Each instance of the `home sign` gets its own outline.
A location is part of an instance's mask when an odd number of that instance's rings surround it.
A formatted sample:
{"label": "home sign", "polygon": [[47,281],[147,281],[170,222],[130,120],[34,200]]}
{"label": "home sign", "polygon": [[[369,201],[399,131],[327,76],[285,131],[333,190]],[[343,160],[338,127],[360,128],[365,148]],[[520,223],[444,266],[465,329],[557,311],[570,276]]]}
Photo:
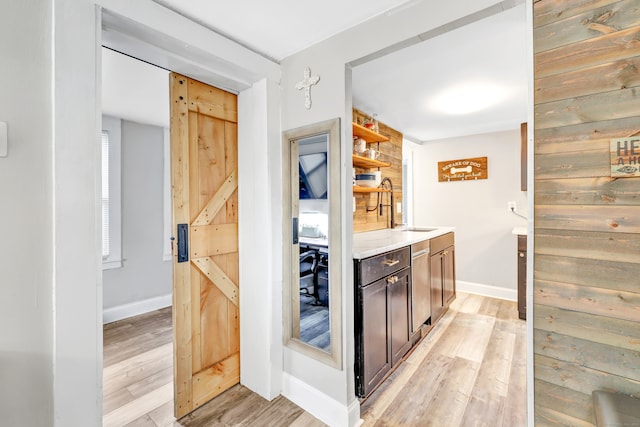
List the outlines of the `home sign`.
{"label": "home sign", "polygon": [[611,177],[640,177],[640,136],[617,139],[611,139],[610,142]]}
{"label": "home sign", "polygon": [[438,162],[438,178],[439,182],[486,179],[488,178],[487,157],[480,157],[478,158],[471,158]]}

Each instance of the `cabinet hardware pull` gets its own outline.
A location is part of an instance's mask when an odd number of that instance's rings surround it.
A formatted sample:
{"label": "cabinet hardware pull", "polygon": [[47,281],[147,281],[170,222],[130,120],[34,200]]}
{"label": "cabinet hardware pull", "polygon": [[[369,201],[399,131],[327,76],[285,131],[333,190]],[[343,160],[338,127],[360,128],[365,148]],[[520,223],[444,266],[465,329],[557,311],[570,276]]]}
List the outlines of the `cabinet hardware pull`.
{"label": "cabinet hardware pull", "polygon": [[387,260],[383,261],[383,264],[389,267],[393,266],[399,263],[401,261],[399,260],[395,260],[385,259]]}
{"label": "cabinet hardware pull", "polygon": [[398,280],[398,276],[387,277],[387,283],[390,284],[396,283],[399,279]]}
{"label": "cabinet hardware pull", "polygon": [[177,248],[178,246],[177,262],[180,263],[189,261],[188,240],[188,224],[184,223],[185,224],[177,224]]}

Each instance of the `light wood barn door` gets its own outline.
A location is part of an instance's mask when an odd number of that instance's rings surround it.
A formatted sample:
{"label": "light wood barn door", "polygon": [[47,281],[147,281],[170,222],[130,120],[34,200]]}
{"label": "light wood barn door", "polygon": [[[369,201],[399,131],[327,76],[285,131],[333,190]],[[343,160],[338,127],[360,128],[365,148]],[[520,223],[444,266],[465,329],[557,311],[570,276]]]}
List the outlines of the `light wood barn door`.
{"label": "light wood barn door", "polygon": [[170,77],[171,119],[171,151],[173,230],[176,238],[173,247],[174,390],[175,416],[179,419],[240,381],[239,356],[239,319],[237,173],[237,96],[180,75],[172,73]]}

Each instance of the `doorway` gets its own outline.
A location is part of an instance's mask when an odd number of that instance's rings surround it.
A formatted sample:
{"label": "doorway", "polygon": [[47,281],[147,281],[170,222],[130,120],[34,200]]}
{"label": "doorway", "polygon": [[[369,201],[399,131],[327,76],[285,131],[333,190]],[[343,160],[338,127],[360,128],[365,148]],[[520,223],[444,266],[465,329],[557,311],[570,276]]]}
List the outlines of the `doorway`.
{"label": "doorway", "polygon": [[[118,139],[113,129],[106,132],[106,140],[122,140],[122,155],[111,157],[111,172],[122,172],[122,190],[122,204],[123,257],[104,273],[104,302],[133,295],[139,299],[104,310],[106,320],[117,320],[151,310],[155,311],[107,325],[105,329],[104,425],[120,425],[124,417],[129,421],[136,421],[136,417],[167,416],[166,409],[168,402],[173,416],[174,362],[176,375],[176,415],[181,417],[228,387],[239,382],[239,344],[237,210],[237,96],[178,75],[172,75],[173,88],[184,83],[185,93],[172,92],[176,99],[184,95],[185,105],[197,105],[188,115],[177,110],[180,120],[174,120],[174,211],[175,225],[167,225],[166,207],[171,204],[167,182],[169,160],[167,118],[151,114],[146,117],[140,111],[154,111],[154,103],[164,103],[168,114],[169,100],[151,100],[151,106],[143,106],[149,96],[132,88],[114,98],[127,101],[121,115],[109,104],[103,123],[118,122]],[[130,84],[138,89],[153,79],[154,72],[164,82],[151,90],[168,95],[169,72],[105,49],[103,64],[110,64],[109,58],[116,54],[122,66],[133,66],[134,71],[126,74]],[[171,245],[167,245],[172,234],[178,238],[174,254],[186,243],[186,258],[195,262],[184,264],[174,258],[172,268]],[[114,84],[106,71],[103,81],[113,86],[102,89],[112,99],[115,86],[122,86],[122,78]],[[118,333],[128,333],[131,337],[114,346],[106,344]],[[176,226],[183,220],[191,224],[184,237]],[[161,307],[171,306],[171,299],[175,300],[172,329],[171,311]],[[235,299],[222,292],[234,286]],[[171,296],[172,269],[177,291]],[[144,76],[139,82],[131,81],[135,73]],[[114,356],[118,345],[127,347]],[[188,124],[180,123],[183,116],[188,116]],[[151,291],[162,295],[147,298]],[[186,211],[186,218],[180,218],[181,209]],[[219,340],[226,330],[227,340]],[[132,103],[137,107],[126,111]],[[130,293],[122,296],[122,288]],[[175,334],[176,347],[171,345]],[[224,106],[219,112],[214,106]],[[129,407],[136,401],[135,410]]]}

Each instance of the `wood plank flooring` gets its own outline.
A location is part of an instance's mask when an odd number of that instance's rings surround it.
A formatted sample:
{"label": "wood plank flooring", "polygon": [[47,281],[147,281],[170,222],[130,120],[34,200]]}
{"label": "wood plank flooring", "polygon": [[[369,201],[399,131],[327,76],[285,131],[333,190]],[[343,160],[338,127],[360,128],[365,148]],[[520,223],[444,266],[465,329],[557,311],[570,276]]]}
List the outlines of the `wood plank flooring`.
{"label": "wood plank flooring", "polygon": [[[362,404],[361,413],[365,426],[492,426],[517,427],[526,426],[526,342],[525,323],[517,318],[517,303],[459,293],[457,299],[441,320],[382,386]],[[167,308],[104,326],[104,410],[103,423],[105,427],[138,426],[160,427],[171,426],[197,427],[212,426],[275,426],[318,427],[324,424],[281,396],[269,402],[239,384],[178,422],[173,418],[172,350],[171,311]]]}
{"label": "wood plank flooring", "polygon": [[459,426],[526,427],[526,323],[518,319],[517,303],[458,292],[457,298],[448,311],[402,364],[361,406],[361,415],[365,426],[438,426],[455,427]]}

